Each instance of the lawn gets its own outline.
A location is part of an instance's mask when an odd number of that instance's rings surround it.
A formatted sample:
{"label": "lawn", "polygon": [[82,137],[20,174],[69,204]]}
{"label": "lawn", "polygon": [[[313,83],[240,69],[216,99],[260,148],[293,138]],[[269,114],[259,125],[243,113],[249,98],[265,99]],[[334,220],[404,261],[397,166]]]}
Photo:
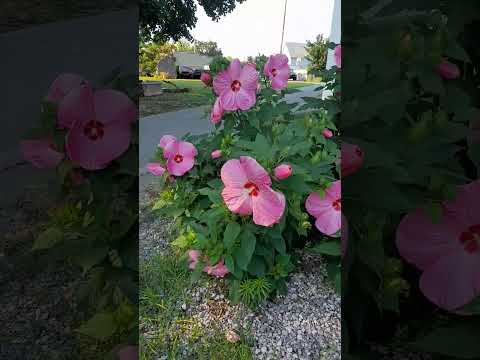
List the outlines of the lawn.
{"label": "lawn", "polygon": [[[206,87],[200,80],[178,79],[173,80],[167,80],[179,88],[188,88],[191,90],[186,93],[165,93],[160,95],[140,98],[140,117],[167,112],[175,111],[209,104],[213,102],[214,97],[211,88]],[[289,89],[296,89],[319,83],[299,81],[289,81],[288,86]],[[147,80],[157,80],[159,79],[142,77],[139,80],[149,81]],[[167,83],[165,85],[166,88],[174,88],[174,86]]]}

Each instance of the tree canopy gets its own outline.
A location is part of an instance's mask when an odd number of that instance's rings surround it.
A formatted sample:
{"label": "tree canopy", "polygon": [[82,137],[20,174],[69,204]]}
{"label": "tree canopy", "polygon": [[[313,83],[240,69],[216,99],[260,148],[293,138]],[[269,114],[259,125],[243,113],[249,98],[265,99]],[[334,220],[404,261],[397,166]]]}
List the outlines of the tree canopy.
{"label": "tree canopy", "polygon": [[306,58],[310,63],[308,68],[308,72],[315,75],[319,75],[321,71],[325,70],[327,57],[328,47],[328,39],[325,39],[321,34],[317,36],[316,40],[312,42],[308,41],[306,46],[307,54]]}
{"label": "tree canopy", "polygon": [[[184,37],[189,40],[193,40],[190,30],[194,28],[198,20],[195,15],[197,8],[195,0],[140,0],[139,28],[140,34],[143,41],[165,42],[169,40],[177,41]],[[238,3],[242,3],[247,0],[198,0],[198,4],[203,7],[206,13],[212,20],[217,21],[224,15],[233,11]]]}

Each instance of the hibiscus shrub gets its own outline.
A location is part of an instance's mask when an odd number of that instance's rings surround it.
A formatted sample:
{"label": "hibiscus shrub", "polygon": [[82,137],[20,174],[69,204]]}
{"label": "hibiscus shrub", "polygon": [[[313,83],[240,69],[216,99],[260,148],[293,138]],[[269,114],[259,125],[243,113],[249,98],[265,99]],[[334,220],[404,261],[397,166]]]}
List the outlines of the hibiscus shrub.
{"label": "hibiscus shrub", "polygon": [[52,84],[46,97],[42,103],[41,121],[38,127],[29,132],[20,145],[24,158],[36,167],[56,172],[59,187],[57,204],[50,214],[50,219],[33,244],[33,251],[52,260],[66,260],[78,266],[84,276],[75,288],[76,302],[90,318],[77,329],[80,333],[101,341],[116,335],[121,341],[126,341],[129,334],[134,342],[138,326],[137,312],[138,286],[138,212],[128,204],[137,204],[138,192],[137,93],[137,78],[115,72],[97,86],[76,74],[62,74]]}
{"label": "hibiscus shrub", "polygon": [[163,188],[154,206],[159,215],[173,217],[180,234],[173,242],[179,253],[187,258],[194,277],[198,277],[202,271],[214,276],[227,278],[231,300],[257,304],[267,296],[286,291],[285,280],[294,267],[295,261],[292,249],[303,246],[319,234],[312,225],[312,221],[324,233],[337,239],[333,241],[333,253],[338,273],[340,214],[340,187],[336,165],[339,151],[337,144],[332,138],[335,127],[334,114],[321,109],[305,112],[293,111],[297,104],[286,103],[284,95],[294,91],[286,89],[289,75],[288,58],[282,54],[265,58],[265,64],[241,64],[239,60],[216,62],[212,68],[213,92],[217,97],[210,116],[215,128],[211,133],[198,136],[186,135],[181,140],[168,135],[162,137],[154,160],[147,167],[151,173],[160,177]]}

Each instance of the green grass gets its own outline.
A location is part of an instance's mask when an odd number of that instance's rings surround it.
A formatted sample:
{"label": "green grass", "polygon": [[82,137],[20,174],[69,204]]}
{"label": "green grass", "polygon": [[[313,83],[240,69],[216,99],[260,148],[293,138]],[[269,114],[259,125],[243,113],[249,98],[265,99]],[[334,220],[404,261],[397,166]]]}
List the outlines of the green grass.
{"label": "green grass", "polygon": [[[144,117],[150,115],[186,109],[210,104],[215,99],[211,88],[206,87],[200,80],[180,79],[172,79],[168,81],[180,88],[188,88],[191,90],[186,93],[165,93],[160,95],[140,98],[140,117]],[[296,89],[311,85],[318,84],[317,82],[289,81],[288,86],[289,89]],[[141,80],[159,80],[155,78],[140,77]],[[165,87],[168,88],[174,88],[166,82]]]}
{"label": "green grass", "polygon": [[140,343],[141,353],[140,360],[152,360],[166,354],[168,359],[181,360],[181,348],[188,348],[190,353],[188,358],[203,360],[231,360],[235,359],[244,360],[252,360],[250,348],[244,339],[234,344],[227,342],[223,334],[215,330],[213,336],[207,336],[201,327],[193,318],[189,318],[181,309],[181,304],[188,304],[192,302],[186,290],[191,286],[190,275],[185,262],[173,255],[156,255],[140,265]]}

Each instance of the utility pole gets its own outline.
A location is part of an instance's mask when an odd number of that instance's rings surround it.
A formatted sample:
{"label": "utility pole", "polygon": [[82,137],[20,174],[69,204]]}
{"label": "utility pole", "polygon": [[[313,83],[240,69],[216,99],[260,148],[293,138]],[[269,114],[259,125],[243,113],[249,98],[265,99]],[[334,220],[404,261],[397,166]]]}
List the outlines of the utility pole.
{"label": "utility pole", "polygon": [[288,0],[285,0],[284,14],[283,21],[282,33],[280,49],[280,54],[284,53],[283,52],[283,44],[284,38],[285,22],[286,18],[287,4]]}

